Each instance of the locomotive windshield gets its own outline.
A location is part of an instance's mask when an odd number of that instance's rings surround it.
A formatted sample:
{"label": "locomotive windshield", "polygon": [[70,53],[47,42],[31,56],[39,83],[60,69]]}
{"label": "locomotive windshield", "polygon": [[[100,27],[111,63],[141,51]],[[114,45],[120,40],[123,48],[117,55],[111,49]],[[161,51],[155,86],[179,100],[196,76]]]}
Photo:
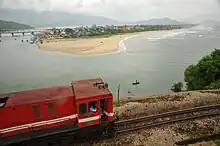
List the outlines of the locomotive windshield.
{"label": "locomotive windshield", "polygon": [[3,108],[6,104],[6,103],[9,98],[10,97],[0,97],[0,108]]}

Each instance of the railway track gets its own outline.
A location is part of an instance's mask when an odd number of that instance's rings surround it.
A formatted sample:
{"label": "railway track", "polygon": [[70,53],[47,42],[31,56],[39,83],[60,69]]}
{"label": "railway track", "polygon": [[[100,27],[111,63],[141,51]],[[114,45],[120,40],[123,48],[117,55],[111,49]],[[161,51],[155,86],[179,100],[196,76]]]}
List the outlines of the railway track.
{"label": "railway track", "polygon": [[[167,124],[171,124],[177,122],[202,118],[210,116],[216,116],[220,115],[220,104],[216,105],[203,106],[194,108],[193,108],[175,111],[154,115],[140,117],[126,120],[116,121],[113,126],[114,132],[117,135],[124,134],[133,131],[144,129],[151,128]],[[46,134],[43,138],[35,139],[38,141],[39,139],[39,142],[33,142],[38,144],[37,145],[37,146],[41,145],[40,142],[44,142],[41,146],[50,145],[63,145],[67,146],[82,143],[86,141],[86,142],[93,143],[93,142],[105,139],[109,139],[110,134],[109,136],[108,134],[98,138],[86,139],[74,139],[72,136],[72,132],[75,132],[70,130],[59,133],[61,132],[55,133],[54,134],[50,136],[46,136]],[[45,145],[45,141],[53,141],[49,143]],[[32,143],[31,145],[35,146],[32,142],[34,141],[30,142]],[[65,145],[60,143],[65,142]],[[184,143],[183,141],[181,144]]]}
{"label": "railway track", "polygon": [[190,120],[207,117],[210,116],[215,116],[220,115],[220,104],[216,105],[203,106],[194,108],[193,108],[181,110],[170,112],[154,115],[131,119],[127,120],[117,121],[115,124],[115,130],[116,134],[120,134],[129,132],[142,129],[149,128],[150,128],[163,125],[183,121]]}
{"label": "railway track", "polygon": [[[192,120],[207,117],[211,117],[220,115],[220,104],[216,105],[203,106],[194,108],[193,108],[175,111],[163,113],[161,114],[147,116],[136,118],[125,120],[123,120],[115,122],[114,127],[116,136],[117,135],[124,134],[129,132],[144,129],[151,128],[164,125],[167,124],[171,124],[177,122],[189,120]],[[90,142],[93,143],[94,141],[98,142],[97,141],[105,139],[109,139],[109,135],[106,135],[101,138],[91,140]],[[80,143],[86,141],[90,141],[88,140],[83,139],[75,141],[76,143]],[[185,143],[187,142],[183,142],[180,144]]]}

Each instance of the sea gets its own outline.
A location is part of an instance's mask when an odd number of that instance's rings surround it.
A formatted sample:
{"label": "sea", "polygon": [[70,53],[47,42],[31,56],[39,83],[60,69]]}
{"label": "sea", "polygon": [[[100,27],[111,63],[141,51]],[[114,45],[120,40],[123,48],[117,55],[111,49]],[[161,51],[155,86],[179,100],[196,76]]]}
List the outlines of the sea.
{"label": "sea", "polygon": [[[111,91],[117,100],[118,85],[121,99],[141,97],[158,94],[169,93],[173,83],[181,81],[184,82],[184,70],[188,65],[197,63],[203,56],[208,54],[216,48],[220,48],[220,29],[212,27],[199,25],[195,27],[184,29],[169,31],[155,31],[125,39],[119,42],[120,50],[116,52],[99,55],[90,55],[84,56],[68,54],[56,52],[52,52],[40,50],[37,45],[29,43],[32,37],[30,33],[25,36],[19,35],[16,38],[6,34],[2,34],[0,45],[0,93],[16,92],[18,91],[57,86],[70,85],[70,81],[101,77],[108,83]],[[140,83],[137,85],[132,85],[136,80]]]}

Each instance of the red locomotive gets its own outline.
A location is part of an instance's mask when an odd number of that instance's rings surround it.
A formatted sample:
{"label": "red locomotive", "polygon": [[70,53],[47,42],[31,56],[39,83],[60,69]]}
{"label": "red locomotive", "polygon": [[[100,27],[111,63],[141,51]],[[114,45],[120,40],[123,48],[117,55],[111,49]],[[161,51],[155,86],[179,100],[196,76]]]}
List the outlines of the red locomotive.
{"label": "red locomotive", "polygon": [[[104,82],[100,77],[96,79],[75,81],[71,83],[71,86],[63,86],[40,89],[4,94],[0,94],[0,145],[6,145],[13,144],[43,137],[71,131],[76,131],[80,132],[83,130],[85,134],[98,129],[102,132],[112,128],[108,128],[114,120],[113,105],[113,96],[108,88],[108,84]],[[82,133],[77,135],[83,135]]]}

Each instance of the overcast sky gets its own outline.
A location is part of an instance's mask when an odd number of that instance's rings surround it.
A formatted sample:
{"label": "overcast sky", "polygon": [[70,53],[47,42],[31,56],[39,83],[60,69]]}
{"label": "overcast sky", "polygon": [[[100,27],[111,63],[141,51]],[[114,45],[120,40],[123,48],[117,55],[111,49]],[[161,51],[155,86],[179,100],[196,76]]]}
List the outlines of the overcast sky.
{"label": "overcast sky", "polygon": [[160,18],[167,17],[179,20],[192,21],[199,21],[207,19],[213,19],[220,20],[220,0],[0,0],[0,8],[26,9],[41,11],[46,10],[54,11],[71,12],[76,12],[83,13],[91,15],[99,15],[118,20],[126,21],[143,20],[154,18]]}

